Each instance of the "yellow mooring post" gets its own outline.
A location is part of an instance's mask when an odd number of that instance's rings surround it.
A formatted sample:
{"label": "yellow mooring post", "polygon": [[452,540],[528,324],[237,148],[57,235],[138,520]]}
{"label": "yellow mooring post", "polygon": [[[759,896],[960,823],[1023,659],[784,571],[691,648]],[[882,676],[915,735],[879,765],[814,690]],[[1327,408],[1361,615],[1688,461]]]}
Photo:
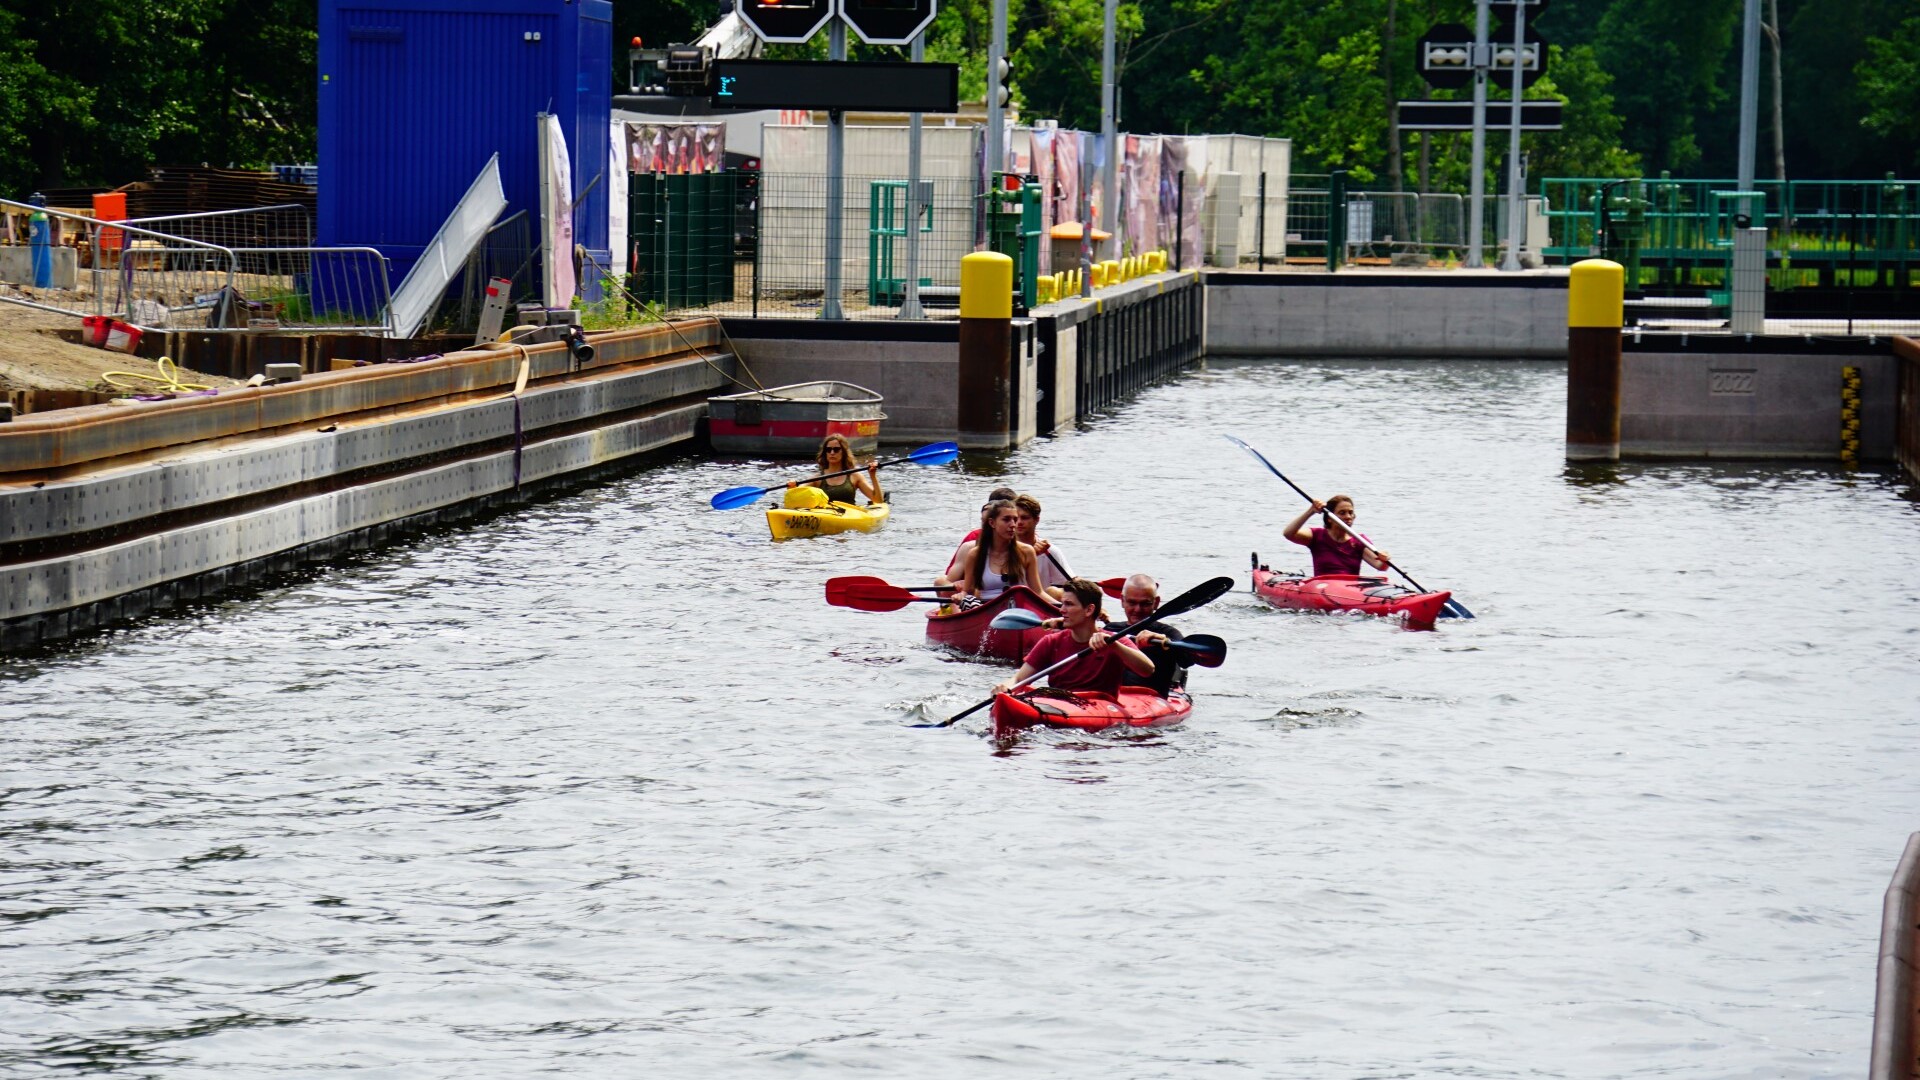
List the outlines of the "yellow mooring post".
{"label": "yellow mooring post", "polygon": [[1587,259],[1573,265],[1570,273],[1568,321],[1569,330],[1566,423],[1566,458],[1570,461],[1617,461],[1620,456],[1620,416],[1624,271],[1620,264],[1604,259]]}
{"label": "yellow mooring post", "polygon": [[999,252],[975,252],[962,257],[960,270],[957,441],[965,449],[1001,449],[1011,446],[1012,394],[1011,320],[1012,311],[1013,260]]}

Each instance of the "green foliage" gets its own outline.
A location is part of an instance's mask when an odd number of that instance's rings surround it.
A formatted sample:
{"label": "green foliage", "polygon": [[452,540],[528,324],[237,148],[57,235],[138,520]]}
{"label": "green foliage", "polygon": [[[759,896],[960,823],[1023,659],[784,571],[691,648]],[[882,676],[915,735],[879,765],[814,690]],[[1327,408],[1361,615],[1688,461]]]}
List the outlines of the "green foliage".
{"label": "green foliage", "polygon": [[1600,66],[1595,48],[1589,44],[1564,48],[1554,44],[1551,48],[1548,72],[1528,94],[1529,98],[1552,98],[1562,101],[1564,130],[1551,136],[1532,136],[1535,148],[1529,160],[1533,177],[1623,177],[1640,175],[1640,157],[1622,145],[1622,118],[1614,112],[1611,76]]}
{"label": "green foliage", "polygon": [[1860,62],[1855,70],[1863,96],[1870,104],[1860,120],[1861,126],[1876,134],[1900,141],[1909,148],[1906,164],[1920,163],[1920,13],[1906,19],[1886,37],[1867,38],[1868,57]]}

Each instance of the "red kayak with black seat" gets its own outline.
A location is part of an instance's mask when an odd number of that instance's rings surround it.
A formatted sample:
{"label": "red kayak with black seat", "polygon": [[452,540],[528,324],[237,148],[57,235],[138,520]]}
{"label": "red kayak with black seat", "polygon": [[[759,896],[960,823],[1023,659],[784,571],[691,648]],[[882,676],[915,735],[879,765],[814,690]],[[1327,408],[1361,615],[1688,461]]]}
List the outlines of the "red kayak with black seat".
{"label": "red kayak with black seat", "polygon": [[1252,570],[1253,590],[1266,602],[1280,609],[1319,612],[1349,612],[1388,617],[1404,617],[1409,627],[1432,628],[1451,595],[1450,591],[1421,593],[1390,582],[1383,577],[1344,574],[1311,576],[1276,572],[1261,564]]}
{"label": "red kayak with black seat", "polygon": [[1191,699],[1178,688],[1165,698],[1144,687],[1122,687],[1117,695],[1096,691],[1068,691],[1049,688],[1031,688],[995,695],[992,711],[995,738],[1008,738],[1021,731],[1038,726],[1094,732],[1120,728],[1156,728],[1180,724],[1192,710]]}
{"label": "red kayak with black seat", "polygon": [[1051,600],[1022,585],[1013,585],[993,599],[964,610],[944,605],[930,612],[927,618],[926,637],[931,642],[969,655],[1020,663],[1033,645],[1052,631],[1036,627],[1012,630],[995,630],[989,625],[997,614],[1010,609],[1023,609],[1039,615],[1044,619],[1058,617],[1059,609]]}

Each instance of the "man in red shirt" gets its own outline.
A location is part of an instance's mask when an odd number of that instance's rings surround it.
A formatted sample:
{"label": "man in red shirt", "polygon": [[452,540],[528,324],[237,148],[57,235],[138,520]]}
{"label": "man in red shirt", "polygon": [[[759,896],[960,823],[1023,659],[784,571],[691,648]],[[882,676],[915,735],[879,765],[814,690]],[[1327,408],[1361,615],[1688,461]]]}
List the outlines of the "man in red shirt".
{"label": "man in red shirt", "polygon": [[1067,690],[1091,690],[1117,695],[1126,671],[1145,678],[1154,673],[1155,663],[1127,637],[1116,638],[1100,628],[1102,591],[1099,585],[1083,578],[1072,578],[1065,584],[1060,604],[1064,626],[1036,642],[1013,678],[994,687],[994,694],[1007,693],[1023,681],[1087,648],[1091,651],[1051,672],[1047,681],[1053,688]]}

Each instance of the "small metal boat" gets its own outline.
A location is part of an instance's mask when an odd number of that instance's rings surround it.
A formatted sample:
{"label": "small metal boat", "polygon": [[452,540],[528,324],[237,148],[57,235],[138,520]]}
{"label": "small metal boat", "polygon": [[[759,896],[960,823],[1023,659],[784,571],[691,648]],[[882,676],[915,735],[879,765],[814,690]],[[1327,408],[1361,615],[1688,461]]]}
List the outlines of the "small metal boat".
{"label": "small metal boat", "polygon": [[816,381],[708,398],[709,434],[714,452],[725,455],[813,458],[823,438],[831,433],[845,436],[858,456],[869,457],[878,449],[880,425],[885,418],[882,395],[857,385],[838,381]]}

